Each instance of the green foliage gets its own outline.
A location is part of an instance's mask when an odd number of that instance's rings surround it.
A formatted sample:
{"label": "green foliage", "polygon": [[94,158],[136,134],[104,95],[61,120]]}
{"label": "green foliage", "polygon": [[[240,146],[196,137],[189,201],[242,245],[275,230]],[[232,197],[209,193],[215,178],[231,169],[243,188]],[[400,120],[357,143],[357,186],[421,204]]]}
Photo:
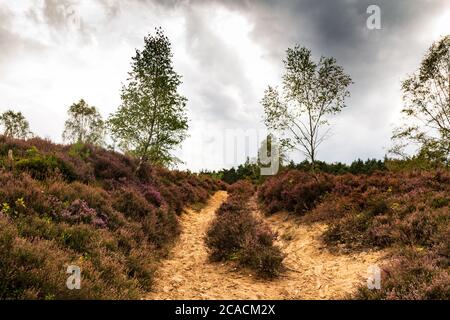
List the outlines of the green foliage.
{"label": "green foliage", "polygon": [[[383,171],[387,170],[385,160],[370,159],[364,160],[359,159],[354,161],[349,165],[340,162],[332,163],[328,163],[321,161],[316,161],[315,166],[315,171],[320,172],[334,174],[344,174],[348,173],[357,174],[371,174],[377,171]],[[292,162],[288,164],[287,168],[300,170],[306,172],[312,172],[312,164],[306,160],[296,164]]]}
{"label": "green foliage", "polygon": [[25,171],[31,175],[35,179],[39,180],[43,180],[52,176],[56,174],[61,174],[63,178],[67,180],[72,181],[77,178],[76,174],[73,168],[68,164],[62,160],[52,155],[48,156],[36,154],[29,158],[21,159],[16,162],[15,165],[16,170],[21,171]]}
{"label": "green foliage", "polygon": [[81,144],[82,143],[100,145],[103,143],[105,128],[105,124],[95,106],[89,106],[82,98],[79,102],[71,105],[68,111],[69,118],[65,123],[65,129],[63,133],[63,139],[68,142]]}
{"label": "green foliage", "polygon": [[[392,161],[387,159],[383,160],[371,159],[364,160],[359,159],[354,161],[349,165],[340,162],[332,163],[328,163],[321,161],[316,161],[315,166],[315,172],[320,173],[320,172],[338,175],[349,173],[356,174],[371,174],[377,171],[386,171],[388,167],[391,168]],[[264,164],[252,163],[248,158],[247,161],[239,166],[212,172],[206,171],[201,171],[205,174],[208,174],[216,179],[220,179],[228,184],[232,184],[240,180],[247,180],[257,184],[263,183],[270,176],[261,176],[261,167]],[[295,163],[292,161],[285,165],[280,165],[279,174],[286,170],[294,169],[306,172],[312,172],[313,168],[312,164],[307,159],[299,163]],[[403,161],[395,160],[399,163]]]}
{"label": "green foliage", "polygon": [[386,168],[390,171],[397,172],[405,171],[426,170],[432,170],[449,167],[449,163],[443,160],[441,156],[437,157],[426,155],[429,153],[420,151],[418,154],[411,156],[406,156],[402,159],[394,158],[390,158],[385,161]]}
{"label": "green foliage", "polygon": [[0,125],[4,127],[3,135],[7,137],[19,139],[25,139],[31,136],[32,134],[29,128],[29,124],[21,112],[16,112],[9,110],[0,115]]}
{"label": "green foliage", "polygon": [[449,34],[438,42],[433,43],[422,62],[419,71],[411,76],[402,83],[402,87],[405,104],[402,113],[405,118],[405,124],[395,129],[392,137],[394,144],[390,151],[395,155],[408,159],[410,158],[407,148],[414,144],[417,148],[419,160],[425,160],[436,165],[450,165],[450,159],[450,38]]}
{"label": "green foliage", "polygon": [[261,102],[264,108],[265,116],[265,123],[268,129],[279,134],[283,137],[284,144],[293,147],[299,146],[301,150],[314,165],[316,160],[317,148],[327,137],[328,131],[322,132],[321,128],[328,124],[327,116],[339,113],[345,106],[345,100],[350,94],[347,88],[352,82],[351,78],[344,71],[342,67],[338,66],[335,59],[322,57],[317,63],[312,60],[311,51],[304,47],[297,47],[287,49],[287,56],[284,62],[285,72],[283,76],[283,91],[281,95],[277,89],[269,86]]}
{"label": "green foliage", "polygon": [[72,157],[79,157],[84,160],[88,159],[90,155],[90,151],[88,147],[84,143],[80,142],[77,142],[70,146],[69,155]]}
{"label": "green foliage", "polygon": [[145,45],[142,51],[136,50],[136,54],[132,60],[132,70],[129,74],[128,83],[122,89],[122,103],[117,112],[110,117],[109,124],[113,136],[117,141],[122,149],[139,158],[141,163],[148,161],[153,164],[168,166],[178,161],[171,155],[171,151],[185,139],[188,126],[186,112],[186,98],[178,94],[178,88],[181,83],[181,77],[173,70],[171,44],[161,29],[156,29],[156,35],[150,35],[145,38]]}

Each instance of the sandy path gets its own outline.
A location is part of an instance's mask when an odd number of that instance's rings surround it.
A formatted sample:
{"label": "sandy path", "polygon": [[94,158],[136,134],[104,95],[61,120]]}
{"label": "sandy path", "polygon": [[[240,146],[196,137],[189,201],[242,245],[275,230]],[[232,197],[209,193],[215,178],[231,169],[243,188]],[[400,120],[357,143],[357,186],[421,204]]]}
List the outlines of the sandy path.
{"label": "sandy path", "polygon": [[226,192],[221,191],[215,194],[210,200],[207,206],[200,212],[189,211],[181,216],[182,233],[178,241],[168,258],[161,263],[156,275],[155,289],[147,295],[146,299],[335,299],[341,298],[352,292],[357,284],[365,282],[368,267],[380,260],[383,256],[383,252],[367,252],[355,254],[336,255],[323,248],[319,238],[325,229],[326,225],[316,224],[309,226],[296,224],[287,214],[277,214],[265,219],[279,234],[279,238],[277,242],[287,256],[284,263],[288,270],[278,279],[270,281],[257,279],[248,272],[235,269],[231,263],[213,263],[209,262],[206,248],[203,239],[209,223],[214,217],[215,211],[226,198]]}

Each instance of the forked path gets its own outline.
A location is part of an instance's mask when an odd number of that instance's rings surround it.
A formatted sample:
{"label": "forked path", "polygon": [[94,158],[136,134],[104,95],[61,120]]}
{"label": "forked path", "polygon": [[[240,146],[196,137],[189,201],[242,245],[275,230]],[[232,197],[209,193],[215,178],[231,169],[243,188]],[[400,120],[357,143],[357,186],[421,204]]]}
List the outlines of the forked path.
{"label": "forked path", "polygon": [[218,191],[209,201],[206,207],[200,212],[188,211],[180,217],[182,234],[166,260],[162,261],[157,273],[153,291],[147,295],[147,299],[283,299],[340,299],[353,291],[357,285],[366,281],[368,267],[380,261],[384,254],[380,252],[367,252],[355,254],[334,254],[323,248],[319,238],[326,228],[325,225],[317,224],[307,226],[294,223],[286,214],[277,214],[265,219],[272,229],[278,232],[279,236],[277,242],[286,256],[284,263],[288,270],[275,280],[262,280],[247,272],[235,269],[231,263],[211,263],[208,259],[207,249],[204,243],[204,237],[209,224],[214,217],[216,210],[227,197],[226,192]]}

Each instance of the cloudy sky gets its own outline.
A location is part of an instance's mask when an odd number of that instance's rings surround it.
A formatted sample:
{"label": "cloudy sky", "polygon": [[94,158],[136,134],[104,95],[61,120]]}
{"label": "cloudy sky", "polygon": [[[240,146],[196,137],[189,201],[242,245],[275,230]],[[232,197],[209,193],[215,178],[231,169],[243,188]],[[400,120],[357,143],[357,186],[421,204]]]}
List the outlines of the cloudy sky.
{"label": "cloudy sky", "polygon": [[[0,112],[10,109],[24,112],[35,134],[60,142],[68,106],[82,98],[97,107],[105,118],[119,107],[121,85],[126,79],[135,48],[142,48],[144,36],[161,25],[173,44],[175,70],[183,76],[182,93],[189,99],[190,137],[176,153],[185,163],[183,167],[192,169],[228,167],[243,160],[238,139],[244,135],[252,136],[264,129],[260,101],[267,85],[279,85],[282,72],[282,62],[287,48],[297,44],[310,48],[315,58],[333,55],[353,79],[348,107],[339,115],[331,119],[333,136],[320,147],[319,158],[323,160],[349,162],[356,158],[383,157],[390,144],[390,136],[402,106],[400,82],[417,68],[423,55],[432,42],[450,33],[450,1],[446,0],[297,0],[282,1],[268,0],[251,1],[217,0],[213,1],[139,0],[0,0]],[[381,10],[381,30],[369,30],[366,23],[368,5],[378,5]],[[254,148],[249,149],[250,156],[254,156]],[[301,159],[301,155],[291,155],[296,159]]]}

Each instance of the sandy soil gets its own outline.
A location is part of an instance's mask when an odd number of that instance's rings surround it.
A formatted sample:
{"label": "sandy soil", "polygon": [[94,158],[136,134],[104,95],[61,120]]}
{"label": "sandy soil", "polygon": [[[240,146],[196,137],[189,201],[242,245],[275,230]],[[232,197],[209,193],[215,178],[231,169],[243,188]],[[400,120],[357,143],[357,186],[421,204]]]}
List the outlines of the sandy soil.
{"label": "sandy soil", "polygon": [[[369,252],[346,254],[334,254],[325,249],[319,238],[328,226],[321,224],[316,224],[309,226],[298,224],[287,213],[280,213],[264,219],[279,235],[277,243],[286,255],[284,263],[287,269],[277,280],[260,280],[246,270],[237,270],[232,263],[212,263],[208,261],[208,256],[204,241],[204,236],[210,222],[214,217],[215,211],[227,197],[226,192],[220,191],[211,198],[205,208],[199,212],[189,210],[181,216],[182,234],[167,259],[162,262],[157,272],[154,290],[147,295],[146,299],[307,299],[339,299],[354,291],[355,286],[366,281],[368,267],[379,262],[385,256],[384,252]],[[253,202],[254,214],[261,216]]]}

